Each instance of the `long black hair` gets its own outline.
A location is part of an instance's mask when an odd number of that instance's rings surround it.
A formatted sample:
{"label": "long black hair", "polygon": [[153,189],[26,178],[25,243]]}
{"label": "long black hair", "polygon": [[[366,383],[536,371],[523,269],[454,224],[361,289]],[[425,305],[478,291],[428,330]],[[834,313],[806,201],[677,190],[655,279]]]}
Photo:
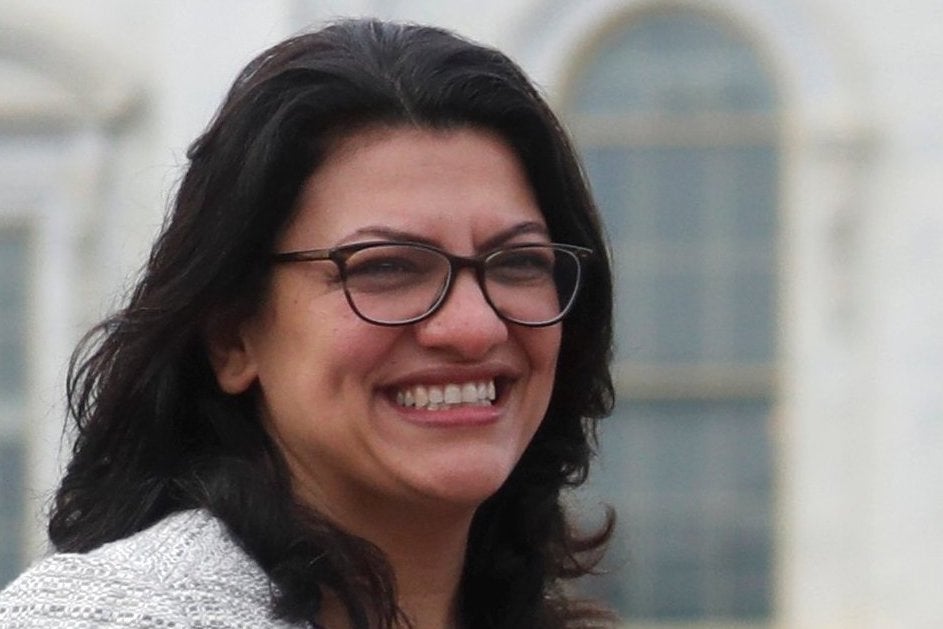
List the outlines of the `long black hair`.
{"label": "long black hair", "polygon": [[203,340],[206,329],[250,315],[265,296],[272,245],[290,219],[302,184],[343,137],[367,125],[413,126],[432,129],[479,128],[498,133],[521,159],[553,239],[595,249],[580,298],[564,322],[553,397],[543,422],[507,482],[477,510],[472,524],[459,600],[463,622],[474,628],[576,627],[600,615],[566,597],[561,583],[590,571],[612,529],[611,514],[600,531],[580,536],[567,519],[560,492],[585,481],[594,446],[596,421],[611,412],[613,393],[608,365],[611,352],[611,278],[606,245],[580,165],[560,123],[522,71],[504,55],[437,28],[348,19],[287,40],[260,54],[238,77],[210,125],[188,150],[189,164],[169,216],[126,307],[94,328],[73,355],[68,381],[69,411],[77,429],[72,458],[56,497],[48,529],[59,550],[83,552],[142,530],[171,512],[204,507],[223,521],[237,541],[274,581],[274,614],[290,620],[314,620],[327,590],[340,597],[356,627],[392,627],[402,620],[390,567],[376,547],[341,530],[294,499],[284,460],[263,428],[251,393],[231,396],[218,389]]}

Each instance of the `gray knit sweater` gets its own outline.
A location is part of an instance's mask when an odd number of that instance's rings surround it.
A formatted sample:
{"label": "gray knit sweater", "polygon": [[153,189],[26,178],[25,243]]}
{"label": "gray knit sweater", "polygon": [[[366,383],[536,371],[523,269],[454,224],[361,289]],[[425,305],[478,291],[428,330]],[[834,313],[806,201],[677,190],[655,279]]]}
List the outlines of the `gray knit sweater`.
{"label": "gray knit sweater", "polygon": [[188,511],[172,515],[134,536],[108,544],[86,554],[59,553],[42,560],[0,592],[0,629],[88,629],[149,628],[172,629],[298,629],[298,626],[271,618],[271,584],[265,574],[233,541],[222,524],[204,511]]}

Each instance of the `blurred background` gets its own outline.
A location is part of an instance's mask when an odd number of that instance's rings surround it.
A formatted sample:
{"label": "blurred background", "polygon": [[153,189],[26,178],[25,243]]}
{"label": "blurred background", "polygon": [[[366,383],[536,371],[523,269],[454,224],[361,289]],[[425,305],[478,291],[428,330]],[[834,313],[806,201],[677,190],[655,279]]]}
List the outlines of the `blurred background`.
{"label": "blurred background", "polygon": [[443,25],[508,52],[535,78],[576,139],[611,237],[618,287],[617,413],[604,423],[596,476],[572,503],[592,523],[604,501],[620,511],[619,532],[603,575],[580,586],[619,607],[633,628],[876,628],[943,627],[943,115],[943,3],[939,0],[347,0],[84,0],[0,0],[0,587],[46,550],[42,517],[66,456],[62,430],[65,367],[72,347],[88,326],[119,305],[139,270],[185,164],[185,149],[207,123],[236,72],[260,50],[288,35],[336,16],[369,15]]}

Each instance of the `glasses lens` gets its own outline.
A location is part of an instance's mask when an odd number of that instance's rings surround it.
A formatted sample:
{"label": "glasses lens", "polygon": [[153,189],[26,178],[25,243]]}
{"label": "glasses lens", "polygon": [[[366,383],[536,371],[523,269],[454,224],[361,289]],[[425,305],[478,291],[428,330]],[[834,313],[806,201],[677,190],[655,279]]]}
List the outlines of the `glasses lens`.
{"label": "glasses lens", "polygon": [[447,259],[435,251],[411,245],[383,244],[362,249],[347,257],[345,264],[345,279],[346,289],[352,306],[363,317],[378,323],[402,323],[421,317],[427,313],[440,298],[449,274],[449,264]]}
{"label": "glasses lens", "polygon": [[486,260],[486,288],[492,304],[505,318],[524,324],[545,324],[559,319],[569,308],[575,296],[580,276],[579,258],[571,251],[550,245],[529,245],[503,250],[495,253]]}

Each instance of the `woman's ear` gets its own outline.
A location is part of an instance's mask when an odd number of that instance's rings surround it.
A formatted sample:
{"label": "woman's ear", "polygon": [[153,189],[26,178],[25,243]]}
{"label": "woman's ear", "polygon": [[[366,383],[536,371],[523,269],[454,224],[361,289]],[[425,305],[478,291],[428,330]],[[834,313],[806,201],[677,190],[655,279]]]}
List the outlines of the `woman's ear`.
{"label": "woman's ear", "polygon": [[235,320],[235,318],[222,315],[213,315],[208,319],[204,333],[204,337],[210,363],[219,386],[224,392],[235,395],[246,391],[257,378],[257,368],[246,331],[249,322]]}

